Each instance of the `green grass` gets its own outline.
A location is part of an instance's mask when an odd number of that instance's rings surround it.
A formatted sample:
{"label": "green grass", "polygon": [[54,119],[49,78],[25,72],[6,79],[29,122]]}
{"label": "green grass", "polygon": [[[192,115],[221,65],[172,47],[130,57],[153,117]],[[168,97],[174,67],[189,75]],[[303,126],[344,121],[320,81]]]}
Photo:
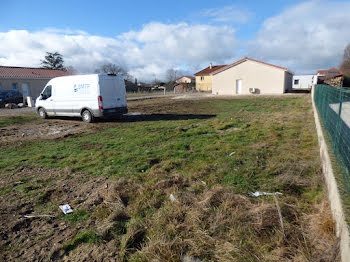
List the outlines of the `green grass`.
{"label": "green grass", "polygon": [[[269,178],[274,178],[277,172],[285,172],[294,167],[295,160],[302,156],[306,161],[316,157],[308,150],[317,143],[309,129],[302,130],[305,125],[305,119],[289,119],[294,115],[300,114],[309,109],[309,104],[305,104],[306,97],[292,98],[269,98],[230,100],[209,100],[204,103],[198,103],[195,111],[199,114],[211,114],[216,117],[204,119],[149,121],[124,123],[97,133],[53,141],[42,141],[32,142],[19,146],[12,146],[4,149],[0,161],[0,171],[5,172],[10,172],[24,165],[29,165],[64,168],[69,167],[73,172],[80,171],[94,175],[102,175],[118,177],[141,177],[156,169],[170,173],[174,171],[189,176],[196,176],[213,183],[221,183],[234,187],[237,192],[245,192],[258,189],[275,190],[279,189],[274,183],[270,183]],[[301,172],[312,173],[316,167],[311,167]],[[294,146],[298,146],[297,150],[289,150]],[[229,156],[231,152],[235,152],[234,156]]]}
{"label": "green grass", "polygon": [[0,119],[0,128],[3,127],[18,124],[23,124],[25,123],[38,121],[40,120],[39,117],[33,114],[29,114],[31,115],[19,116],[1,116]]}
{"label": "green grass", "polygon": [[98,238],[96,234],[92,231],[91,231],[85,230],[87,231],[84,231],[77,233],[77,235],[72,238],[68,243],[64,244],[64,250],[67,252],[71,251],[79,245],[83,243],[88,243],[92,244],[97,242],[98,240]]}
{"label": "green grass", "polygon": [[77,223],[82,222],[88,219],[89,215],[87,211],[85,210],[74,210],[74,212],[63,216],[62,219],[65,220],[66,220],[72,223]]}
{"label": "green grass", "polygon": [[5,195],[13,190],[13,187],[11,186],[8,187],[0,188],[0,196]]}

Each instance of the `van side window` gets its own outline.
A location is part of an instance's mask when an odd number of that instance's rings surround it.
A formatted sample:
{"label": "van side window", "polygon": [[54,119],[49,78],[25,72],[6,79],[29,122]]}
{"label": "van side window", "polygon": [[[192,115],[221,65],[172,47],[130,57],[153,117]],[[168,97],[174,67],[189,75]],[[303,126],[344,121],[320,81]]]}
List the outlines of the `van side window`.
{"label": "van side window", "polygon": [[46,87],[42,94],[42,97],[44,100],[50,97],[51,97],[52,93],[52,86],[50,85]]}

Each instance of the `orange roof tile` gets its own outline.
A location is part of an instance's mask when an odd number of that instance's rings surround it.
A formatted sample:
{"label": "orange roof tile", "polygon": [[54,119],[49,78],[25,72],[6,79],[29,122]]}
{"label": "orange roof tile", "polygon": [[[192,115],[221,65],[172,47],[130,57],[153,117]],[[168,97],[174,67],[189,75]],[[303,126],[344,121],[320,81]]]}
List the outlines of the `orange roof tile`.
{"label": "orange roof tile", "polygon": [[278,66],[264,62],[257,60],[246,57],[233,63],[222,67],[211,72],[211,74],[216,74],[224,70],[232,67],[241,63],[249,60],[250,61],[256,62],[270,66],[287,71],[289,69],[282,67]]}
{"label": "orange roof tile", "polygon": [[225,65],[219,65],[215,66],[212,66],[212,68],[208,67],[194,74],[196,76],[204,75],[208,75],[217,70],[221,68],[227,66]]}
{"label": "orange roof tile", "polygon": [[332,69],[324,70],[318,70],[317,73],[321,75],[328,76],[342,75],[342,71],[340,69],[336,68],[330,68]]}
{"label": "orange roof tile", "polygon": [[4,66],[0,66],[0,78],[51,78],[70,75],[69,73],[61,70],[57,70],[41,68],[18,67]]}

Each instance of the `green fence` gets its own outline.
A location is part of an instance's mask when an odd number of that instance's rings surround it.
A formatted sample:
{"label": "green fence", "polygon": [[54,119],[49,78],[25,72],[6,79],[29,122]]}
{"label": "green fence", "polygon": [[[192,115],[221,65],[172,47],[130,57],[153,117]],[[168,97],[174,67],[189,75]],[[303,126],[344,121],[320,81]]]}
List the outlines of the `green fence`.
{"label": "green fence", "polygon": [[316,85],[315,89],[314,98],[315,103],[324,126],[329,136],[332,147],[343,176],[345,186],[348,193],[350,194],[350,89],[345,87],[341,88],[325,85]]}

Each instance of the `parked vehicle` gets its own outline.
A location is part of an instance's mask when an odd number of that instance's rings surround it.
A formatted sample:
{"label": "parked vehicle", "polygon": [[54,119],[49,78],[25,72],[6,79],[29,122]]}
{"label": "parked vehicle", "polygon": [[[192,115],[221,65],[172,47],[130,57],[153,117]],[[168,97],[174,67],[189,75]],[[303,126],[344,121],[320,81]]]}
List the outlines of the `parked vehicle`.
{"label": "parked vehicle", "polygon": [[23,101],[23,95],[19,91],[11,90],[0,90],[0,105],[2,106],[8,103],[16,103],[14,104],[22,103]]}
{"label": "parked vehicle", "polygon": [[1,105],[5,103],[6,103],[7,95],[6,91],[4,91],[0,90],[0,103]]}
{"label": "parked vehicle", "polygon": [[93,74],[89,75],[80,75],[57,77],[49,81],[39,96],[36,100],[36,108],[37,112],[41,118],[46,118],[49,116],[77,116],[82,117],[83,121],[88,122],[93,122],[94,118],[99,118],[118,117],[127,112],[126,95],[124,79],[119,76],[103,74]]}

